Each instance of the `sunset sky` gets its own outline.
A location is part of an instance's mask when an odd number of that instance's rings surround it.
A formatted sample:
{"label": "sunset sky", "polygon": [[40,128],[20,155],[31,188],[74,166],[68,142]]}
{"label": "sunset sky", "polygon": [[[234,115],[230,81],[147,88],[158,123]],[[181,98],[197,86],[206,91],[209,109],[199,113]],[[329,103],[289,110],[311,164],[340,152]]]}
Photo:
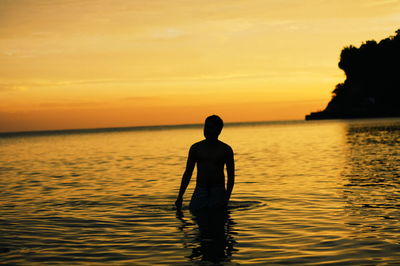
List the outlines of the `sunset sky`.
{"label": "sunset sky", "polygon": [[337,66],[341,49],[350,44],[357,46],[369,39],[380,40],[394,34],[400,27],[400,1],[394,0],[306,0],[209,0],[78,0],[0,0],[0,132],[33,130],[199,123],[209,114],[220,114],[226,122],[303,119],[305,114],[325,108],[335,84],[344,80],[344,74]]}

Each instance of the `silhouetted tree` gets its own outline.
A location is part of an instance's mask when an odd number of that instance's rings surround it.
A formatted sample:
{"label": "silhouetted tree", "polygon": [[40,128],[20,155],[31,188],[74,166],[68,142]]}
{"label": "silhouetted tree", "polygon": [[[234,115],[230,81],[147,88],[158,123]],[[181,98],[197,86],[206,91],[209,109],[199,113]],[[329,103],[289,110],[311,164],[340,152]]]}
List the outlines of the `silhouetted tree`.
{"label": "silhouetted tree", "polygon": [[396,35],[386,38],[378,42],[371,40],[365,42],[358,48],[352,45],[343,48],[340,55],[339,68],[345,72],[346,78],[344,82],[337,84],[332,93],[332,98],[324,111],[313,113],[306,118],[336,118],[359,117],[369,117],[400,116],[400,29],[396,31]]}

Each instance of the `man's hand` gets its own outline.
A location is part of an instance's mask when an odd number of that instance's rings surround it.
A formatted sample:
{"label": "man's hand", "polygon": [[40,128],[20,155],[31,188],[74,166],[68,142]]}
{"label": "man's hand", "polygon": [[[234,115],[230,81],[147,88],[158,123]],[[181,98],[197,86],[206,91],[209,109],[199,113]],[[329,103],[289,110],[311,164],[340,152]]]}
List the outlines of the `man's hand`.
{"label": "man's hand", "polygon": [[175,200],[175,205],[177,209],[181,209],[182,205],[183,199],[182,197],[178,197],[176,201]]}

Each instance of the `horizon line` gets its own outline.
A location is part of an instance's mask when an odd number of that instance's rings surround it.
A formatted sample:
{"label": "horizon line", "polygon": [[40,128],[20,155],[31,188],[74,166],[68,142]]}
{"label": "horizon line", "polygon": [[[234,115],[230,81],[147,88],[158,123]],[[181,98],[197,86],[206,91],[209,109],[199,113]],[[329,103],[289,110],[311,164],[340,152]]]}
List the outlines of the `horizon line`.
{"label": "horizon line", "polygon": [[[157,129],[164,129],[187,128],[194,128],[203,126],[204,123],[185,123],[183,124],[147,125],[129,126],[104,127],[94,128],[80,128],[58,129],[29,130],[17,131],[4,131],[0,132],[0,137],[14,136],[29,135],[39,135],[63,133],[69,134],[78,133],[96,133],[118,131],[142,130]],[[254,124],[277,123],[295,122],[306,121],[301,119],[290,119],[286,120],[274,120],[252,121],[242,121],[228,122],[224,122],[224,126],[235,126],[249,124]]]}

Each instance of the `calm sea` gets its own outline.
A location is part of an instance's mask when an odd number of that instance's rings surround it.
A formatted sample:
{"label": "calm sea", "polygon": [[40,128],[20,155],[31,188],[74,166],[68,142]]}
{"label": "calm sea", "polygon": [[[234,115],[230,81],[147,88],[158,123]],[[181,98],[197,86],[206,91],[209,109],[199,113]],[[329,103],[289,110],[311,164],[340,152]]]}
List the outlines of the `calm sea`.
{"label": "calm sea", "polygon": [[192,216],[187,207],[195,182],[194,177],[185,195],[183,212],[176,212],[173,207],[184,168],[188,149],[192,143],[202,139],[202,127],[169,127],[98,131],[53,132],[19,135],[0,135],[0,263],[15,265],[276,265],[288,264],[305,265],[400,265],[400,119],[388,120],[304,121],[226,125],[220,139],[231,145],[235,152],[237,173],[236,182],[228,213],[217,221],[209,220],[202,224]]}

